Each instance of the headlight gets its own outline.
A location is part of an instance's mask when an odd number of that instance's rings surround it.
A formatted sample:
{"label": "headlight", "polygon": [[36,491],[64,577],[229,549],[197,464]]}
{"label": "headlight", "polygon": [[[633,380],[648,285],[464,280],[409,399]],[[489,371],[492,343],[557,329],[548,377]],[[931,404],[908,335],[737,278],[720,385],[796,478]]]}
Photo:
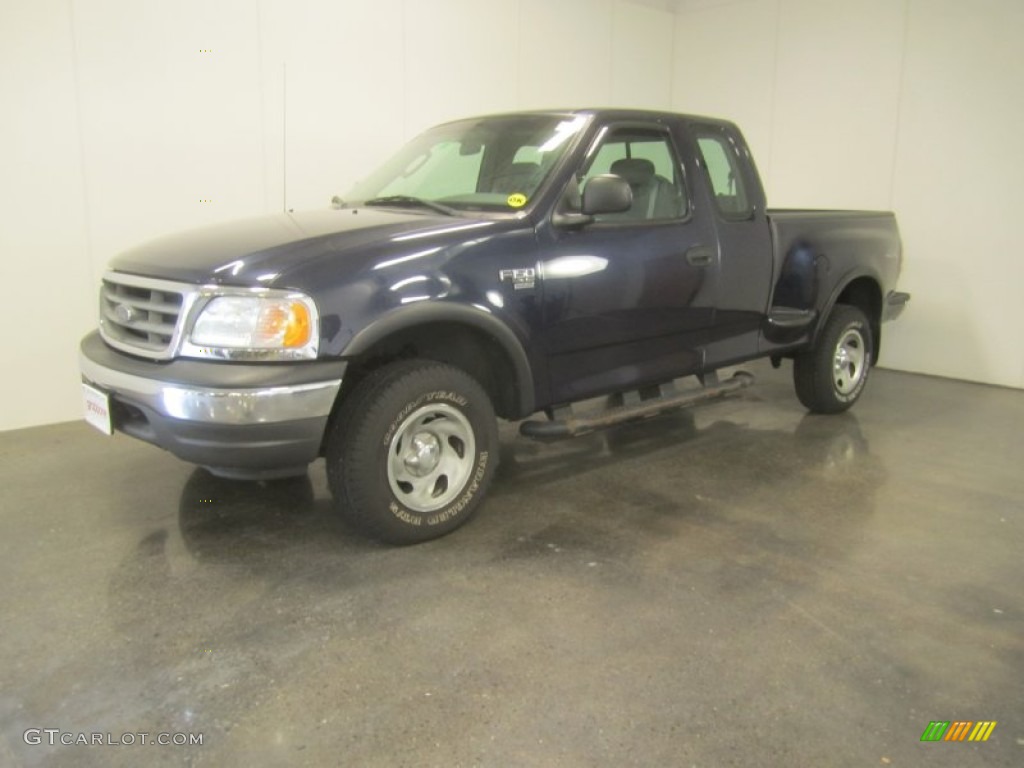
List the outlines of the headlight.
{"label": "headlight", "polygon": [[183,356],[257,360],[272,359],[303,359],[316,357],[318,348],[319,321],[316,306],[310,298],[299,294],[281,295],[233,295],[213,296],[202,308],[181,351]]}

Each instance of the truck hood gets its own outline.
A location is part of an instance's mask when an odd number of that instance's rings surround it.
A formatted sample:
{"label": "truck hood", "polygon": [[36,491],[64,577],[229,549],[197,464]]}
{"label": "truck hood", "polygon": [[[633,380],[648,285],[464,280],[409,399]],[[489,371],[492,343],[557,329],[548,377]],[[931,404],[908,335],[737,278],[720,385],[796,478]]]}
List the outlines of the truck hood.
{"label": "truck hood", "polygon": [[493,223],[485,220],[456,218],[429,214],[372,208],[332,209],[268,215],[165,236],[124,252],[110,262],[110,268],[117,271],[190,283],[271,286],[279,283],[288,273],[312,260],[326,255],[339,256],[360,254],[370,257],[406,240],[427,241],[436,232],[439,236],[454,229],[486,227]]}

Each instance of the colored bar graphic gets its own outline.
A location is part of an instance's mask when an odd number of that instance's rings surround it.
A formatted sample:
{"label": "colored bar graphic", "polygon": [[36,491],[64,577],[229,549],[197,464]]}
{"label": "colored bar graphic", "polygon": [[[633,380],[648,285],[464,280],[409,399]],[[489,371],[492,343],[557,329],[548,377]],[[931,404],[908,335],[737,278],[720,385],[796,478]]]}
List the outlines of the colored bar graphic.
{"label": "colored bar graphic", "polygon": [[940,741],[951,723],[948,721],[931,721],[925,730],[921,737],[920,741]]}
{"label": "colored bar graphic", "polygon": [[969,721],[954,721],[945,736],[944,741],[963,741],[973,723]]}
{"label": "colored bar graphic", "polygon": [[987,741],[997,723],[996,721],[978,721],[968,740],[971,741]]}
{"label": "colored bar graphic", "polygon": [[926,742],[934,742],[941,741],[958,742],[969,741],[982,742],[988,740],[997,724],[997,721],[930,721],[919,741]]}

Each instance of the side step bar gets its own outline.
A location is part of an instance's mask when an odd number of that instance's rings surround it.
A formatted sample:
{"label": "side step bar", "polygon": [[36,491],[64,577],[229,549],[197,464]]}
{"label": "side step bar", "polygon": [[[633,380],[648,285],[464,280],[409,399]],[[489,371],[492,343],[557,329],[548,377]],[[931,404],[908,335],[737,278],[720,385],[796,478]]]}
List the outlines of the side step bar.
{"label": "side step bar", "polygon": [[574,414],[570,405],[553,410],[550,421],[525,421],[520,426],[520,433],[527,437],[544,439],[573,437],[632,420],[656,415],[669,410],[719,398],[752,385],[755,379],[752,374],[740,371],[725,381],[719,381],[716,373],[712,372],[702,376],[703,387],[679,392],[671,382],[649,390],[627,392],[610,397],[611,406],[604,410],[578,415]]}

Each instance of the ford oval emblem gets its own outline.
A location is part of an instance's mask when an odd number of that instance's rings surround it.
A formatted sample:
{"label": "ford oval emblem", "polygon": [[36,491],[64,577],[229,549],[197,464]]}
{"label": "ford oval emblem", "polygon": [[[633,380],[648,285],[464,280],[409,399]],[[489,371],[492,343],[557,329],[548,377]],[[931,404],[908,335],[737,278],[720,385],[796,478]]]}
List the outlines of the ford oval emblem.
{"label": "ford oval emblem", "polygon": [[136,319],[136,313],[134,308],[124,303],[117,305],[114,309],[114,313],[117,319],[123,324],[129,324]]}

